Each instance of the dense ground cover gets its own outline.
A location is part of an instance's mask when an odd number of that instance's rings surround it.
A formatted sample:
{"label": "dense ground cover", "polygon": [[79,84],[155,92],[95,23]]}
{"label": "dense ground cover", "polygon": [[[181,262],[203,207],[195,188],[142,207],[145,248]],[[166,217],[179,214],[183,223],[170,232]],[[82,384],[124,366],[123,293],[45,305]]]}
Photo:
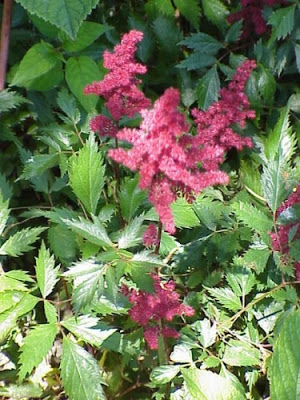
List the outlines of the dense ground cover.
{"label": "dense ground cover", "polygon": [[2,29],[0,60],[0,147],[0,398],[20,399],[110,400],[114,399],[229,400],[296,400],[300,398],[299,314],[300,252],[300,165],[299,161],[300,117],[300,8],[297,0],[198,0],[51,0],[4,0],[1,5]]}

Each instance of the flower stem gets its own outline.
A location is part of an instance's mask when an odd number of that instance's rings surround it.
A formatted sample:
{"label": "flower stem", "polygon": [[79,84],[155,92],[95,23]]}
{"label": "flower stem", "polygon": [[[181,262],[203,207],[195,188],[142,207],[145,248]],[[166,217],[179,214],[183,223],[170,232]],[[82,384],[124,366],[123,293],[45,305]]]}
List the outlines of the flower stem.
{"label": "flower stem", "polygon": [[155,254],[158,254],[159,252],[161,242],[162,230],[162,223],[159,219],[158,229],[157,238],[158,241],[155,249]]}

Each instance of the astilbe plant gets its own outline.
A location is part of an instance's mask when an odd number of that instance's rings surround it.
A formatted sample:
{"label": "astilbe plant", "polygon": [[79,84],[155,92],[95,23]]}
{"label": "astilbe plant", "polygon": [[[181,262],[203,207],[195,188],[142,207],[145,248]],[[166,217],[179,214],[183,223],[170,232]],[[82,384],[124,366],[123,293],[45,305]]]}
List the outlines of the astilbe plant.
{"label": "astilbe plant", "polygon": [[187,316],[193,316],[195,312],[193,308],[180,302],[180,296],[175,290],[175,282],[171,280],[167,282],[163,282],[158,275],[154,274],[152,276],[154,283],[154,292],[152,293],[130,289],[123,287],[123,294],[128,296],[129,300],[133,305],[129,312],[131,319],[136,322],[144,328],[144,337],[150,349],[158,349],[158,340],[160,335],[166,338],[179,338],[180,334],[174,328],[165,325],[165,322],[171,322],[175,316],[179,316],[183,314]]}
{"label": "astilbe plant", "polygon": [[167,89],[164,93],[155,103],[151,110],[142,109],[141,114],[143,119],[139,129],[125,128],[117,133],[117,138],[131,143],[132,147],[129,151],[119,148],[110,150],[109,155],[113,160],[126,166],[133,171],[139,171],[140,177],[139,185],[141,189],[149,189],[149,200],[154,206],[163,225],[165,230],[172,234],[176,232],[170,205],[177,198],[178,192],[191,197],[212,185],[228,183],[228,175],[219,169],[220,165],[224,160],[224,155],[227,150],[233,147],[240,150],[245,146],[252,147],[251,139],[241,137],[232,131],[232,124],[239,124],[244,127],[246,118],[255,118],[255,113],[249,107],[249,103],[244,91],[246,82],[252,70],[256,66],[255,62],[248,60],[239,67],[228,88],[220,91],[220,100],[209,107],[208,111],[193,110],[192,114],[195,118],[197,129],[197,135],[190,134],[190,127],[184,114],[179,111],[180,97],[180,91],[174,88]]}
{"label": "astilbe plant", "polygon": [[[271,238],[272,242],[272,246],[274,250],[286,255],[289,253],[290,248],[290,244],[289,235],[292,229],[295,229],[293,240],[300,239],[300,226],[299,221],[291,223],[277,226],[276,232],[270,233]],[[276,214],[276,220],[282,212],[288,208],[300,203],[300,185],[295,189],[295,190],[283,204],[277,209]],[[296,278],[298,280],[300,280],[300,262],[295,262],[294,266]]]}
{"label": "astilbe plant", "polygon": [[151,102],[137,86],[142,82],[135,76],[138,74],[145,74],[147,70],[145,66],[135,61],[134,56],[138,44],[143,38],[143,33],[136,30],[131,30],[128,34],[124,34],[120,44],[115,46],[113,52],[105,51],[103,55],[104,67],[110,71],[102,81],[87,85],[84,91],[85,94],[95,94],[104,98],[106,107],[113,119],[111,119],[104,115],[99,115],[90,120],[90,126],[93,131],[97,132],[102,136],[108,135],[115,138],[117,131],[117,125],[120,119],[124,116],[132,117],[142,109],[150,107]]}

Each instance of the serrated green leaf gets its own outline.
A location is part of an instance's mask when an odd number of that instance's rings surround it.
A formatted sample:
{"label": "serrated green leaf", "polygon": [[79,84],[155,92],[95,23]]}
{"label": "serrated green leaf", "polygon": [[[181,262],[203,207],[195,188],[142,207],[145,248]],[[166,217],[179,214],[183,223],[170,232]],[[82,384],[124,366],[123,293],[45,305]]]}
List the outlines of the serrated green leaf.
{"label": "serrated green leaf", "polygon": [[58,165],[59,161],[59,155],[56,153],[51,153],[53,154],[48,154],[36,155],[29,157],[26,161],[24,165],[24,169],[23,173],[20,177],[19,179],[30,179],[36,177],[38,177],[43,174],[46,170]]}
{"label": "serrated green leaf", "polygon": [[229,13],[225,5],[219,0],[202,0],[202,5],[204,13],[207,19],[217,26],[219,29],[223,30],[226,26],[226,18]]}
{"label": "serrated green leaf", "polygon": [[19,94],[8,89],[3,89],[0,93],[0,112],[6,112],[13,109],[17,108],[20,104],[28,103],[28,100],[23,97]]}
{"label": "serrated green leaf", "polygon": [[250,268],[253,269],[259,274],[263,272],[267,264],[269,258],[271,254],[271,252],[268,248],[260,249],[250,248],[244,255],[242,260],[245,265]]}
{"label": "serrated green leaf", "polygon": [[171,354],[170,355],[170,360],[176,363],[192,363],[193,361],[192,354],[191,350],[189,346],[185,344],[180,344],[175,346]]}
{"label": "serrated green leaf", "polygon": [[[27,86],[28,82],[42,76],[51,70],[59,61],[58,55],[55,52],[55,50],[52,45],[48,43],[43,42],[33,45],[27,52],[23,58],[11,84],[11,86]],[[35,61],[39,60],[39,62]]]}
{"label": "serrated green leaf", "polygon": [[178,27],[174,23],[173,19],[164,17],[160,15],[153,23],[153,30],[156,36],[160,46],[167,55],[173,59],[179,51],[177,44],[182,38],[182,34]]}
{"label": "serrated green leaf", "polygon": [[265,68],[261,65],[258,69],[258,79],[257,81],[258,89],[262,96],[266,104],[270,106],[273,104],[275,91],[276,91],[276,81],[271,72],[266,68]]}
{"label": "serrated green leaf", "polygon": [[75,279],[72,299],[76,312],[83,308],[90,303],[93,299],[99,283],[99,281],[102,277],[106,269],[105,265],[97,263],[93,260],[85,260],[75,264],[69,268],[70,269],[63,274],[66,276]]}
{"label": "serrated green leaf", "polygon": [[199,24],[200,20],[201,13],[198,1],[196,0],[174,0],[175,5],[183,16],[197,29]]}
{"label": "serrated green leaf", "polygon": [[53,290],[55,285],[58,280],[58,274],[59,266],[55,268],[55,264],[54,255],[50,256],[50,252],[45,246],[43,241],[37,257],[35,266],[37,282],[43,298],[46,298]]}
{"label": "serrated green leaf", "polygon": [[63,66],[62,61],[58,60],[54,67],[47,72],[41,76],[34,79],[30,80],[26,83],[25,82],[22,86],[26,87],[28,90],[43,91],[48,91],[54,88],[63,80],[64,76]]}
{"label": "serrated green leaf", "polygon": [[233,208],[239,220],[240,220],[247,226],[260,234],[264,240],[269,240],[266,232],[270,232],[272,229],[272,220],[265,214],[253,205],[245,203],[239,202],[241,203],[234,203]]}
{"label": "serrated green leaf", "polygon": [[65,114],[75,123],[76,123],[77,112],[76,105],[76,101],[74,97],[68,92],[66,88],[62,88],[58,94],[57,99],[57,103],[58,105]]}
{"label": "serrated green leaf", "polygon": [[182,373],[189,392],[193,400],[245,400],[246,396],[237,389],[235,387],[230,380],[210,371],[200,370],[193,368],[188,369],[181,369]]}
{"label": "serrated green leaf", "polygon": [[67,40],[62,43],[62,47],[66,50],[72,52],[78,52],[82,50],[90,45],[99,37],[108,30],[112,28],[108,25],[104,25],[93,22],[84,21],[81,25],[79,29],[75,40]]}
{"label": "serrated green leaf", "polygon": [[25,338],[23,344],[20,349],[21,353],[19,360],[19,362],[21,365],[19,372],[19,382],[22,382],[26,376],[26,375],[31,373],[33,369],[39,365],[52,347],[56,336],[57,330],[57,324],[44,324],[42,325],[38,325],[29,332]]}
{"label": "serrated green leaf", "polygon": [[9,333],[14,327],[18,318],[27,313],[31,311],[35,306],[39,300],[38,298],[26,293],[17,304],[15,307],[6,311],[0,315],[0,343],[6,338]]}
{"label": "serrated green leaf", "polygon": [[218,99],[218,95],[220,88],[220,82],[216,66],[213,66],[197,83],[196,91],[198,103],[199,108],[206,110],[212,103]]}
{"label": "serrated green leaf", "polygon": [[[300,319],[300,314],[299,310],[291,314],[285,321],[275,344],[270,371],[270,378],[271,394],[272,400],[295,400],[300,397],[300,354],[298,350],[300,343],[299,331]],[[286,366],[285,368],[281,367],[284,365]]]}
{"label": "serrated green leaf", "polygon": [[65,77],[70,90],[77,98],[85,109],[89,112],[95,109],[96,105],[98,101],[98,96],[90,94],[86,96],[83,92],[84,88],[89,84],[95,81],[100,81],[103,79],[103,75],[94,60],[89,57],[85,56],[81,56],[78,58],[70,57],[67,62],[66,67],[66,73]]}
{"label": "serrated green leaf", "polygon": [[105,340],[115,332],[118,330],[114,328],[111,328],[104,324],[99,324],[98,318],[93,317],[86,315],[77,317],[73,317],[60,323],[78,338],[91,345],[99,347],[103,342]]}
{"label": "serrated green leaf", "polygon": [[290,34],[294,26],[294,17],[296,5],[291,5],[291,6],[278,9],[272,13],[268,21],[268,24],[272,25],[272,33],[271,40],[279,39],[283,39],[289,34]]}
{"label": "serrated green leaf", "polygon": [[147,197],[146,191],[139,189],[138,184],[138,176],[130,180],[123,181],[121,185],[121,190],[119,196],[120,205],[123,217],[126,221],[130,221],[137,211],[143,202]]}
{"label": "serrated green leaf", "polygon": [[265,299],[259,303],[252,311],[256,319],[258,324],[265,332],[268,336],[272,332],[277,321],[280,316],[283,312],[282,302],[278,302],[271,299]]}
{"label": "serrated green leaf", "polygon": [[248,269],[238,265],[236,265],[229,268],[226,274],[226,279],[232,289],[237,296],[244,297],[251,292],[256,282],[255,275]]}
{"label": "serrated green leaf", "polygon": [[209,293],[209,294],[213,296],[216,300],[226,308],[230,310],[235,312],[240,310],[243,307],[239,298],[233,291],[228,288],[209,288],[207,289]]}
{"label": "serrated green leaf", "polygon": [[164,384],[169,382],[177,375],[180,370],[180,367],[176,365],[165,365],[154,368],[151,373],[150,376],[151,381],[155,383],[156,384]]}
{"label": "serrated green leaf", "polygon": [[46,228],[40,227],[38,228],[26,228],[21,230],[12,236],[9,237],[5,243],[1,246],[0,251],[0,255],[8,255],[14,257],[21,255],[25,252],[32,250],[33,248],[31,245],[38,240],[39,236]]}
{"label": "serrated green leaf", "polygon": [[199,221],[193,210],[193,209],[192,205],[187,202],[184,198],[178,198],[175,202],[171,204],[171,209],[173,214],[175,226],[178,228],[190,228],[195,227],[200,225]]}
{"label": "serrated green leaf", "polygon": [[191,49],[193,49],[202,53],[210,55],[215,55],[222,47],[223,49],[223,45],[212,36],[209,35],[205,33],[200,32],[198,33],[192,34],[179,43],[180,45],[185,46]]}
{"label": "serrated green leaf", "polygon": [[118,247],[121,249],[125,249],[136,246],[137,244],[141,243],[142,239],[142,224],[144,220],[144,215],[135,218],[131,220],[121,233],[121,235],[118,240]]}
{"label": "serrated green leaf", "polygon": [[20,291],[14,290],[8,290],[10,291],[0,292],[0,314],[16,306],[22,298],[24,295],[24,293]]}
{"label": "serrated green leaf", "polygon": [[225,347],[225,351],[222,360],[225,363],[232,366],[249,366],[260,365],[260,351],[250,344],[245,342],[232,339],[227,343],[229,344]]}
{"label": "serrated green leaf", "polygon": [[277,223],[282,224],[289,224],[294,223],[300,220],[300,204],[294,204],[293,206],[289,207],[288,207],[281,212],[277,219]]}
{"label": "serrated green leaf", "polygon": [[238,41],[240,37],[242,32],[242,28],[243,20],[241,19],[230,26],[230,27],[226,34],[225,39],[225,43],[233,43]]}
{"label": "serrated green leaf", "polygon": [[56,307],[52,304],[47,301],[44,301],[44,308],[45,314],[47,321],[49,324],[53,324],[57,323],[58,319],[58,315]]}
{"label": "serrated green leaf", "polygon": [[171,0],[148,0],[146,4],[145,5],[146,12],[151,15],[161,14],[172,17],[173,16],[175,11],[172,4]]}
{"label": "serrated green leaf", "polygon": [[69,182],[72,189],[76,195],[86,208],[88,212],[95,214],[98,202],[104,185],[105,167],[103,164],[103,159],[101,154],[98,150],[98,145],[95,141],[94,135],[90,135],[89,140],[79,152],[78,155],[72,157],[69,166]]}
{"label": "serrated green leaf", "polygon": [[217,337],[217,328],[215,323],[211,324],[210,320],[206,318],[205,319],[198,321],[192,325],[192,328],[198,332],[199,334],[198,338],[203,347],[207,348],[208,347],[212,346],[215,342]]}
{"label": "serrated green leaf", "polygon": [[20,270],[12,270],[5,273],[5,276],[19,281],[26,282],[35,282],[35,280],[30,277],[28,271]]}
{"label": "serrated green leaf", "polygon": [[0,234],[1,236],[5,228],[9,215],[10,211],[8,207],[9,205],[9,200],[5,201],[3,201],[3,198],[1,190],[0,193]]}
{"label": "serrated green leaf", "polygon": [[24,283],[20,282],[19,281],[9,277],[7,274],[2,274],[4,275],[0,275],[0,292],[2,292],[10,290],[24,291],[28,291],[28,289]]}
{"label": "serrated green leaf", "polygon": [[70,220],[71,219],[63,219],[64,223],[74,232],[87,240],[91,243],[98,245],[100,247],[111,247],[114,245],[109,238],[106,229],[100,221],[95,219],[94,223],[88,220],[83,218],[79,218],[78,220],[74,219]]}
{"label": "serrated green leaf", "polygon": [[180,68],[184,68],[188,70],[188,71],[192,70],[205,68],[210,66],[216,62],[216,58],[213,56],[207,54],[203,54],[200,52],[194,52],[179,64],[175,67]]}
{"label": "serrated green leaf", "polygon": [[98,0],[85,0],[84,2],[80,0],[62,0],[58,1],[48,0],[17,0],[23,7],[31,13],[37,15],[41,18],[51,23],[61,29],[69,35],[71,39],[75,39],[79,28],[83,21],[92,10],[98,3]]}
{"label": "serrated green leaf", "polygon": [[[95,359],[86,351],[84,349],[65,337],[63,341],[63,351],[61,365],[61,374],[64,388],[69,398],[73,400],[106,400],[101,384],[102,380],[99,368]],[[83,364],[85,368],[82,368]]]}
{"label": "serrated green leaf", "polygon": [[76,235],[65,226],[57,224],[58,225],[53,225],[49,227],[48,234],[48,238],[51,250],[53,251],[54,255],[62,261],[67,262],[73,261],[76,257],[77,249]]}

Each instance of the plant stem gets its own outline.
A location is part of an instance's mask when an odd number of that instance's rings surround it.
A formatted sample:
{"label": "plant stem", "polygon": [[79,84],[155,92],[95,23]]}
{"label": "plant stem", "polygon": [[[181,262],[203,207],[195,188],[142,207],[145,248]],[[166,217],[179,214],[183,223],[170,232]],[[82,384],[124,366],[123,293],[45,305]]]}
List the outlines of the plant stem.
{"label": "plant stem", "polygon": [[3,12],[2,17],[1,37],[0,56],[0,90],[3,90],[5,86],[8,55],[9,47],[10,34],[12,14],[13,0],[4,0]]}
{"label": "plant stem", "polygon": [[155,254],[158,254],[159,252],[161,242],[162,230],[162,222],[159,220],[158,230],[157,237],[158,242],[155,249]]}

